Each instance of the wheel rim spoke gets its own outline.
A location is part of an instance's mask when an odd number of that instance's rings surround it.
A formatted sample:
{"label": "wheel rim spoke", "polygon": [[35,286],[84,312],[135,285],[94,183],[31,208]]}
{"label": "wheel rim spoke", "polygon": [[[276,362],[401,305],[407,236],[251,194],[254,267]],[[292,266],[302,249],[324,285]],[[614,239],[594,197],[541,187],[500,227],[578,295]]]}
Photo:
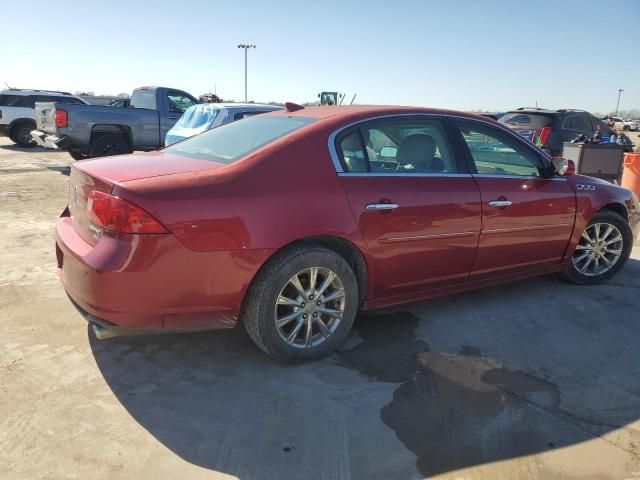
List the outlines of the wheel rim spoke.
{"label": "wheel rim spoke", "polygon": [[331,333],[327,326],[323,321],[322,319],[318,318],[316,322],[317,325],[320,333],[324,338],[328,338]]}
{"label": "wheel rim spoke", "polygon": [[299,332],[302,327],[306,322],[301,318],[299,318],[298,322],[287,338],[286,341],[290,344],[294,343],[295,340]]}
{"label": "wheel rim spoke", "polygon": [[289,283],[294,286],[300,295],[304,298],[308,297],[301,283],[298,275],[296,275],[290,279]]}
{"label": "wheel rim spoke", "polygon": [[293,299],[285,296],[284,295],[280,295],[277,300],[277,304],[279,305],[283,305],[295,307],[300,308],[302,307],[302,304],[297,299]]}
{"label": "wheel rim spoke", "polygon": [[340,319],[342,316],[343,311],[329,308],[320,308],[317,310],[322,313],[328,315],[328,316]]}
{"label": "wheel rim spoke", "polygon": [[618,242],[622,241],[622,236],[618,236],[613,239],[605,242],[605,243],[607,246]]}
{"label": "wheel rim spoke", "polygon": [[324,303],[325,302],[329,302],[335,300],[339,298],[343,298],[345,295],[344,289],[336,289],[327,295],[323,296]]}
{"label": "wheel rim spoke", "polygon": [[312,333],[312,322],[310,317],[306,322],[306,327],[305,340],[304,344],[306,348],[307,347],[311,346],[311,342],[313,334]]}
{"label": "wheel rim spoke", "polygon": [[597,243],[600,239],[600,224],[596,224],[594,226],[595,240]]}
{"label": "wheel rim spoke", "polygon": [[585,273],[592,262],[593,258],[594,257],[590,256],[587,259],[587,260],[583,266],[580,270],[583,273]]}
{"label": "wheel rim spoke", "polygon": [[592,239],[588,234],[586,229],[582,234],[582,239],[589,243],[592,243]]}
{"label": "wheel rim spoke", "polygon": [[587,251],[579,257],[575,258],[574,259],[574,263],[577,263],[585,259],[590,256],[591,251]]}
{"label": "wheel rim spoke", "polygon": [[332,272],[330,272],[325,278],[325,279],[320,287],[317,292],[318,296],[322,295],[327,288],[331,285],[336,278],[336,275]]}
{"label": "wheel rim spoke", "polygon": [[315,291],[316,284],[317,282],[318,268],[314,267],[313,267],[309,269],[309,295],[312,295]]}
{"label": "wheel rim spoke", "polygon": [[282,328],[288,324],[293,320],[301,316],[303,312],[301,311],[295,311],[287,315],[276,320],[276,325],[278,328]]}
{"label": "wheel rim spoke", "polygon": [[613,231],[613,226],[611,225],[607,225],[607,228],[605,232],[601,238],[601,240],[606,240]]}
{"label": "wheel rim spoke", "polygon": [[607,268],[610,268],[613,264],[614,263],[605,257],[607,256],[602,256],[601,258],[602,260],[605,264]]}

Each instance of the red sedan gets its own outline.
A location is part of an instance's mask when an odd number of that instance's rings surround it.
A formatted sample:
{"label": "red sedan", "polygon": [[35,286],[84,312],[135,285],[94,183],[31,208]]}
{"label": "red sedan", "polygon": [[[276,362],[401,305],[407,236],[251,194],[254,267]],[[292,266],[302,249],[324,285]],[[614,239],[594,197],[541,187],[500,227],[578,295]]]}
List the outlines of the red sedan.
{"label": "red sedan", "polygon": [[159,151],[78,162],[71,168],[69,205],[57,223],[57,258],[60,277],[73,303],[91,323],[98,338],[141,332],[228,328],[242,322],[254,342],[272,358],[307,361],[335,351],[348,333],[357,312],[557,271],[575,283],[592,284],[608,279],[621,268],[629,256],[640,219],[639,199],[627,190],[593,178],[573,174],[573,163],[560,159],[552,161],[534,146],[492,120],[460,112],[402,107],[301,107],[288,103],[286,110],[225,125]]}

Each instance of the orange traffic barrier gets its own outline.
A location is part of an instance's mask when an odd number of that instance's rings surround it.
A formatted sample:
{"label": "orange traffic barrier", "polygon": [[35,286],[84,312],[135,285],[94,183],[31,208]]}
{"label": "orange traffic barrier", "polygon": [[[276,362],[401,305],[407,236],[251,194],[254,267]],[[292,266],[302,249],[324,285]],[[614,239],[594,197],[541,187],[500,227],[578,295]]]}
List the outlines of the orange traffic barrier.
{"label": "orange traffic barrier", "polygon": [[624,153],[624,169],[621,182],[621,186],[634,192],[640,197],[640,153]]}

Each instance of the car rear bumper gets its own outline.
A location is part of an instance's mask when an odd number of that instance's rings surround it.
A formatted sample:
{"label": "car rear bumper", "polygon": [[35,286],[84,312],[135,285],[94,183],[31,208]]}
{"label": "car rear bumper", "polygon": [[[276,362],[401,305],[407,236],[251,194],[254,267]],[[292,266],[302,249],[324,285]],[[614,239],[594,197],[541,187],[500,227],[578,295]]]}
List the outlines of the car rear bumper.
{"label": "car rear bumper", "polygon": [[103,236],[95,246],[90,245],[75,231],[72,219],[65,212],[56,224],[56,252],[59,276],[67,293],[84,318],[118,334],[127,334],[145,332],[206,330],[232,327],[236,325],[243,297],[255,272],[269,252],[252,250],[236,251],[195,252],[185,247],[172,234]]}
{"label": "car rear bumper", "polygon": [[59,137],[55,135],[46,133],[46,132],[39,130],[34,130],[30,132],[32,137],[38,145],[47,148],[56,149],[60,149],[65,150],[70,146],[71,142],[70,137],[64,135]]}

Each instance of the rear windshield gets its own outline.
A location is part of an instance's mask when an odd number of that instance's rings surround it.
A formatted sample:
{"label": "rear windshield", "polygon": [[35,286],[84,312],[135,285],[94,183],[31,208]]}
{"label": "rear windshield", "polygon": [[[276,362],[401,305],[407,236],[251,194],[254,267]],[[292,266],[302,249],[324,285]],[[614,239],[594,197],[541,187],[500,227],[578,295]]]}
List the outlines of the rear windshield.
{"label": "rear windshield", "polygon": [[152,109],[156,109],[156,93],[155,89],[137,89],[133,91],[130,101],[130,106],[137,108]]}
{"label": "rear windshield", "polygon": [[196,129],[202,127],[211,125],[218,114],[219,110],[216,106],[210,105],[195,105],[188,108],[177,122],[175,126],[179,128],[189,128]]}
{"label": "rear windshield", "polygon": [[230,164],[253,151],[308,124],[312,123],[316,119],[303,117],[271,116],[258,115],[241,121],[226,124],[165,148],[164,151],[184,156],[212,161],[224,164]]}
{"label": "rear windshield", "polygon": [[526,112],[509,112],[499,119],[499,123],[501,123],[511,127],[522,127],[534,129],[540,129],[550,125],[553,121],[553,117],[542,114],[538,114]]}

